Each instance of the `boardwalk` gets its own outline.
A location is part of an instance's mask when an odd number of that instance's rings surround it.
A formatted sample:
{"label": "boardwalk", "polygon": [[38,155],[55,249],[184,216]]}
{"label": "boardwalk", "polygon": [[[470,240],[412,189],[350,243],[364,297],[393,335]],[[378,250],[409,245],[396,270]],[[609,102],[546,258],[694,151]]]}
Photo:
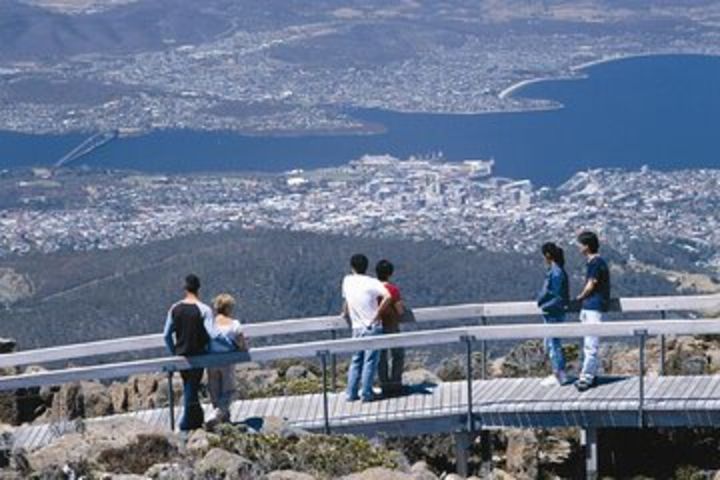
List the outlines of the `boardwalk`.
{"label": "boardwalk", "polygon": [[[571,387],[543,387],[538,379],[494,379],[473,382],[473,410],[476,429],[511,427],[637,427],[639,422],[638,377],[614,377],[605,379],[597,388],[581,394]],[[329,394],[330,425],[333,433],[404,435],[457,431],[467,426],[467,382],[461,381],[444,383],[407,396],[368,403],[346,402],[342,394]],[[646,377],[646,395],[642,414],[645,426],[720,426],[720,377],[694,376],[690,377]],[[284,418],[290,426],[313,431],[322,431],[324,427],[323,398],[321,394],[236,401],[232,407],[232,421],[237,422],[270,416]],[[19,427],[16,431],[15,446],[30,449],[46,445],[62,430],[62,426],[39,425]],[[169,421],[167,409],[156,409],[127,414],[156,426],[168,427]],[[100,422],[106,419],[90,420]]]}

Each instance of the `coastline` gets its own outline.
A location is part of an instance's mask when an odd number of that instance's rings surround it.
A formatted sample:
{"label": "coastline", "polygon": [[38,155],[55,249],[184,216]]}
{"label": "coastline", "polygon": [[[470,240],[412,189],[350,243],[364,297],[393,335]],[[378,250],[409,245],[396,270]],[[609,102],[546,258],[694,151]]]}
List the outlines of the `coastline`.
{"label": "coastline", "polygon": [[673,55],[686,56],[720,57],[720,54],[703,52],[667,52],[660,51],[656,52],[621,54],[610,55],[578,64],[569,66],[567,70],[570,73],[561,74],[554,76],[545,76],[521,80],[513,84],[501,91],[498,95],[499,99],[506,100],[518,91],[527,86],[538,83],[548,81],[580,80],[588,76],[583,70],[596,66],[608,63],[627,60],[663,56],[675,56]]}

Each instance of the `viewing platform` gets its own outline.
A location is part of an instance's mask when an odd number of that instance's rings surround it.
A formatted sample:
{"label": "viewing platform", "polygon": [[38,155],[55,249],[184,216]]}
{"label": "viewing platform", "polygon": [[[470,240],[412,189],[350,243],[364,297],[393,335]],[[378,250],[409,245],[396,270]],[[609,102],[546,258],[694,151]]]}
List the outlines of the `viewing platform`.
{"label": "viewing platform", "polygon": [[[419,327],[434,321],[458,322],[462,326],[421,330],[391,335],[353,339],[335,337],[347,327],[339,317],[321,317],[246,325],[246,332],[251,337],[331,331],[334,338],[253,348],[248,352],[187,357],[160,357],[120,363],[100,363],[100,356],[114,353],[157,349],[162,341],[159,334],[0,355],[0,367],[67,361],[79,358],[92,359],[92,365],[1,377],[0,391],[90,380],[115,379],[141,373],[173,372],[189,368],[214,366],[251,360],[257,362],[293,358],[317,358],[323,367],[323,393],[235,401],[230,412],[234,423],[270,417],[283,417],[289,426],[317,432],[396,436],[430,433],[451,433],[456,436],[458,473],[467,474],[467,455],[473,439],[480,438],[484,461],[490,461],[487,431],[500,428],[530,428],[581,427],[587,450],[587,478],[597,478],[597,428],[720,426],[720,376],[664,376],[665,336],[720,334],[720,320],[681,317],[691,312],[720,310],[720,295],[701,296],[628,298],[613,301],[614,312],[654,314],[645,319],[585,325],[570,321],[564,324],[544,325],[536,322],[510,325],[488,325],[492,319],[538,316],[536,305],[526,302],[460,305],[415,310]],[[574,338],[591,335],[609,339],[630,338],[638,345],[637,375],[624,377],[602,376],[598,386],[582,394],[571,386],[544,386],[538,378],[485,378],[487,343],[493,341],[522,340],[546,337]],[[348,401],[334,387],[335,356],[361,350],[397,347],[418,348],[456,344],[465,351],[465,380],[412,386],[408,395],[365,403]],[[16,427],[13,447],[33,449],[47,444],[73,426],[62,423]],[[174,406],[173,389],[169,389],[170,408],[125,413],[153,425],[174,428],[180,409]],[[660,363],[657,376],[646,376],[645,344],[649,337],[660,337]],[[481,354],[481,371],[474,371],[474,353]],[[101,423],[108,417],[86,420]],[[668,319],[668,312],[677,313],[677,318]]]}

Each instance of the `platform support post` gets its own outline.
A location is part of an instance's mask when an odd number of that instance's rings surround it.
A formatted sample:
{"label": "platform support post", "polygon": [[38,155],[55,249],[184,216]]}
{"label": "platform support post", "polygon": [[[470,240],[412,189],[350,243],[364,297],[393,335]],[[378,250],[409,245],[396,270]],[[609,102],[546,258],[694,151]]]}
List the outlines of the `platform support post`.
{"label": "platform support post", "polygon": [[471,433],[462,431],[460,432],[455,432],[453,435],[455,447],[456,465],[456,473],[465,478],[469,476],[469,457],[472,439]]}
{"label": "platform support post", "polygon": [[175,403],[173,383],[173,372],[168,370],[167,374],[168,388],[168,398],[169,418],[170,428],[173,433],[175,430]]}
{"label": "platform support post", "polygon": [[329,351],[321,351],[317,353],[321,360],[322,368],[323,399],[323,410],[324,428],[324,432],[327,436],[331,433],[330,424],[328,390],[328,369],[327,360],[329,355]]}
{"label": "platform support post", "polygon": [[597,429],[593,427],[586,427],[581,430],[581,444],[583,445],[585,454],[585,476],[587,480],[596,480],[599,478],[598,471],[598,450]]}

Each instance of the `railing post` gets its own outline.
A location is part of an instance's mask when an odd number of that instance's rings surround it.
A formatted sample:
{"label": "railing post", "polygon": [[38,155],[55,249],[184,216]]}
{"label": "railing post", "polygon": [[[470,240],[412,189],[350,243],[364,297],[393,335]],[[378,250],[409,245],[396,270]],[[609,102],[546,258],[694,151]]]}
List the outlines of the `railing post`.
{"label": "railing post", "polygon": [[[486,340],[481,340],[481,373],[480,377],[483,381],[486,379],[487,365],[487,344]],[[488,322],[487,317],[483,315],[481,318],[481,326],[487,326]]]}
{"label": "railing post", "polygon": [[[666,338],[664,334],[660,335],[659,344],[660,351],[659,368],[659,376],[665,376],[666,352]],[[661,319],[664,320],[666,319],[666,312],[667,311],[663,310],[659,313],[661,314]]]}
{"label": "railing post", "polygon": [[463,336],[461,340],[465,343],[466,349],[466,372],[467,378],[466,382],[467,394],[467,431],[471,434],[475,431],[473,407],[473,371],[472,364],[473,342],[475,341],[475,337],[471,336]]}
{"label": "railing post", "polygon": [[456,464],[456,473],[463,478],[469,477],[469,457],[472,440],[471,435],[467,432],[454,432],[453,437],[455,446]]}
{"label": "railing post", "polygon": [[639,348],[639,390],[638,413],[638,424],[639,428],[643,428],[645,425],[644,413],[645,393],[644,379],[645,375],[645,352],[646,338],[648,334],[647,330],[642,329],[635,331],[635,336],[638,336]]}
{"label": "railing post", "polygon": [[172,370],[167,372],[168,389],[169,417],[170,428],[173,433],[175,430],[175,403],[173,383],[173,374]]}
{"label": "railing post", "polygon": [[[337,391],[337,356],[333,353],[331,356],[331,384],[333,392]],[[332,340],[337,340],[337,330],[333,329],[331,332],[331,336]]]}
{"label": "railing post", "polygon": [[584,447],[585,455],[585,478],[588,480],[597,480],[598,476],[598,448],[597,429],[594,427],[586,427],[581,430],[581,443]]}
{"label": "railing post", "polygon": [[331,433],[330,426],[329,410],[328,391],[327,358],[329,354],[329,351],[325,350],[317,353],[320,357],[322,365],[323,401],[324,428],[324,432],[327,436]]}

